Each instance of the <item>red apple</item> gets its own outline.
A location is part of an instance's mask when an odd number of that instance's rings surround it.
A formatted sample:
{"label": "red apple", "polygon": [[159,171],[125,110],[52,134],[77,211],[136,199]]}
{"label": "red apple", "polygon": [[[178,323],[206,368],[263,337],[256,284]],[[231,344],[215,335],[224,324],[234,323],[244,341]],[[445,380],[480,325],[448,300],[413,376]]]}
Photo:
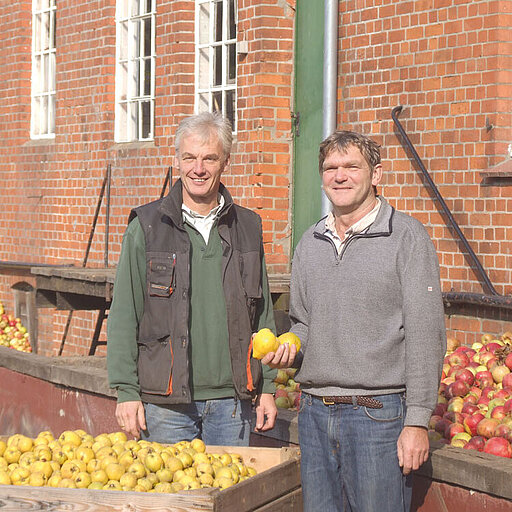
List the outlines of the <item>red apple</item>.
{"label": "red apple", "polygon": [[464,426],[460,423],[451,423],[445,430],[444,437],[450,440],[452,439],[455,434],[465,432],[465,430]]}
{"label": "red apple", "polygon": [[[510,397],[511,393],[509,388],[503,388],[496,391],[495,392],[493,396],[493,398],[499,398],[507,400]],[[512,376],[512,372],[510,375]]]}
{"label": "red apple", "polygon": [[461,380],[457,380],[448,386],[446,393],[445,393],[447,397],[462,397],[466,396],[469,391],[470,387],[465,381]]}
{"label": "red apple", "polygon": [[502,382],[504,377],[508,374],[510,374],[510,372],[509,368],[505,365],[495,364],[491,369],[491,373],[495,383],[500,383]]}
{"label": "red apple", "polygon": [[502,347],[503,346],[495,342],[491,342],[486,345],[486,350],[491,353],[494,354],[496,350]]}
{"label": "red apple", "polygon": [[477,434],[488,439],[494,436],[494,432],[496,428],[499,423],[499,420],[492,418],[484,418],[478,423],[477,428]]}
{"label": "red apple", "polygon": [[504,405],[504,410],[506,414],[508,414],[512,412],[512,398],[511,398],[507,400]]}
{"label": "red apple", "polygon": [[466,432],[470,433],[474,437],[477,433],[477,425],[486,417],[482,413],[478,412],[466,417],[463,422]]}
{"label": "red apple", "polygon": [[490,371],[481,371],[476,373],[475,378],[475,382],[482,390],[486,387],[493,386],[494,382],[492,375]]}
{"label": "red apple", "polygon": [[432,415],[436,415],[442,417],[443,415],[447,410],[447,403],[437,403],[432,414]]}
{"label": "red apple", "polygon": [[512,372],[507,373],[509,374],[504,375],[502,382],[502,385],[504,389],[507,388],[512,388]]}
{"label": "red apple", "polygon": [[481,365],[487,365],[487,362],[495,357],[494,356],[492,353],[483,350],[479,352],[479,360]]}
{"label": "red apple", "polygon": [[275,399],[277,399],[281,397],[288,397],[288,392],[283,388],[277,388],[274,395],[275,397]]}
{"label": "red apple", "polygon": [[465,416],[460,412],[452,411],[448,411],[444,413],[443,418],[447,419],[451,422],[454,423],[458,423],[462,424],[464,420]]}
{"label": "red apple", "polygon": [[475,395],[471,393],[468,393],[464,399],[464,404],[471,404],[475,405],[478,401],[478,397]]}
{"label": "red apple", "polygon": [[450,411],[461,412],[463,405],[463,401],[462,397],[452,397],[448,402],[447,411]]}
{"label": "red apple", "polygon": [[493,408],[491,414],[491,418],[494,418],[500,420],[504,418],[506,414],[504,411],[504,406],[502,405],[498,405]]}
{"label": "red apple", "polygon": [[492,437],[486,442],[483,452],[507,458],[512,458],[512,447],[509,442],[505,439],[501,437]]}
{"label": "red apple", "polygon": [[455,380],[456,378],[456,373],[461,370],[465,368],[459,365],[453,365],[455,366],[451,366],[449,370],[447,376],[449,377],[453,377]]}
{"label": "red apple", "polygon": [[479,452],[483,451],[485,445],[486,439],[481,436],[473,436],[464,447],[464,449],[473,450],[479,451]]}
{"label": "red apple", "polygon": [[465,402],[462,408],[461,413],[464,414],[471,415],[479,411],[479,410],[476,404],[465,401]]}
{"label": "red apple", "polygon": [[511,371],[512,369],[512,352],[508,354],[505,360],[505,364]]}
{"label": "red apple", "polygon": [[448,361],[451,367],[457,365],[463,367],[467,366],[469,362],[469,357],[463,352],[454,352],[448,357]]}
{"label": "red apple", "polygon": [[435,427],[435,431],[443,435],[444,436],[445,431],[448,426],[452,424],[451,423],[450,421],[444,418],[442,418],[436,423]]}
{"label": "red apple", "polygon": [[470,388],[472,386],[475,379],[475,377],[471,370],[470,371],[467,367],[456,372],[455,376],[456,380],[461,380],[467,383]]}
{"label": "red apple", "polygon": [[512,441],[512,427],[504,423],[500,423],[496,428],[494,432],[494,436],[497,437],[502,437],[506,439],[510,442]]}
{"label": "red apple", "polygon": [[435,430],[435,427],[438,421],[439,421],[443,418],[441,416],[433,414],[430,418],[429,420],[428,427],[429,430]]}

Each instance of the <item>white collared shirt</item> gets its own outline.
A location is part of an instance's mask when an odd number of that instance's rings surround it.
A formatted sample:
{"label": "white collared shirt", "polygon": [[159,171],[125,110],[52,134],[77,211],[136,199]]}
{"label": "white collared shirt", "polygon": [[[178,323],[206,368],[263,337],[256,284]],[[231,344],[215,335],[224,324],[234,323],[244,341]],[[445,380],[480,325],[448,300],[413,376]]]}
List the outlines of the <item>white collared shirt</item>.
{"label": "white collared shirt", "polygon": [[325,234],[334,242],[338,254],[340,254],[344,244],[350,236],[360,233],[367,229],[375,220],[378,214],[381,204],[380,198],[376,198],[377,201],[375,207],[367,214],[358,221],[348,228],[345,232],[343,241],[339,236],[336,230],[334,213],[331,211],[328,216],[325,223]]}
{"label": "white collared shirt", "polygon": [[206,244],[208,244],[209,236],[212,228],[217,217],[225,203],[224,197],[219,192],[218,199],[219,204],[211,210],[208,214],[204,216],[192,210],[188,207],[182,204],[182,209],[183,221],[185,221],[192,225],[203,237]]}

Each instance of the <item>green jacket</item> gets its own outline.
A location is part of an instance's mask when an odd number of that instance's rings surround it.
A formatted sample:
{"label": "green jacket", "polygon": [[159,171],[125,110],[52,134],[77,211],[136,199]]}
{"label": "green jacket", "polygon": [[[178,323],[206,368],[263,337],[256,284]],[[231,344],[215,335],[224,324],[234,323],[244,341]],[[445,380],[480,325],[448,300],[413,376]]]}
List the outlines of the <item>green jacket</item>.
{"label": "green jacket", "polygon": [[[183,224],[181,208],[182,202],[181,181],[178,181],[166,198],[147,204],[132,211],[130,222],[125,234],[114,287],[114,297],[109,314],[108,329],[107,362],[110,386],[118,390],[118,402],[141,399],[146,402],[163,404],[191,402],[189,345],[190,285],[190,238]],[[267,327],[275,332],[272,303],[265,268],[260,219],[254,212],[234,204],[229,192],[221,184],[221,189],[225,202],[216,226],[222,242],[222,281],[227,316],[233,384],[237,396],[242,399],[253,398],[257,393],[274,391],[273,378],[276,372],[266,367],[262,370],[261,362],[250,357],[249,345],[252,332]]]}

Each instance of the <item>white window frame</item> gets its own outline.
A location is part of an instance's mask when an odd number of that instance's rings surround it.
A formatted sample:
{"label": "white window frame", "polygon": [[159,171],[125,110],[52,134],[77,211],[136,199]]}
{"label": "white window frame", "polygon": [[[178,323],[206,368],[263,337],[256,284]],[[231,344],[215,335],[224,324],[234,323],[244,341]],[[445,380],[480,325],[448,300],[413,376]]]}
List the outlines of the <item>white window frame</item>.
{"label": "white window frame", "polygon": [[[236,133],[237,125],[237,49],[236,45],[237,35],[237,0],[196,0],[195,25],[195,113],[206,111],[221,111],[223,115],[232,118],[232,130]],[[222,4],[222,33],[219,40],[214,41],[215,29],[214,25],[215,21],[214,10],[216,4]],[[215,51],[221,51],[221,68],[220,72],[221,78],[220,83],[215,83]],[[234,33],[230,33],[229,6],[233,9]],[[233,110],[231,114],[227,108],[229,102],[233,104]],[[220,110],[215,100],[220,97],[222,104]],[[230,70],[234,74],[234,78],[228,76]],[[232,102],[225,101],[232,96]],[[205,23],[205,15],[209,19]]]}
{"label": "white window frame", "polygon": [[55,43],[56,19],[56,0],[32,0],[32,30],[31,111],[31,118],[30,135],[32,139],[46,139],[55,137],[55,112],[56,90],[56,47]]}
{"label": "white window frame", "polygon": [[[115,94],[115,142],[124,142],[149,141],[154,140],[155,73],[156,47],[155,40],[156,18],[156,0],[116,0],[116,71]],[[148,19],[151,31],[149,56],[145,47],[145,32]],[[150,74],[148,84],[143,71]]]}

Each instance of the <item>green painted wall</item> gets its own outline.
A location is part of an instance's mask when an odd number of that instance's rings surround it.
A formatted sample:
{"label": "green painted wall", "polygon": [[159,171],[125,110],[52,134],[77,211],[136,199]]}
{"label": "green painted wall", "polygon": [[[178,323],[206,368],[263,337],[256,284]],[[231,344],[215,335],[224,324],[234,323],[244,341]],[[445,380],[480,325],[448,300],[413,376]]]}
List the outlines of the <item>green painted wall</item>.
{"label": "green painted wall", "polygon": [[293,179],[292,244],[294,249],[305,230],[321,217],[321,183],[318,171],[318,148],[322,138],[323,73],[324,2],[320,0],[297,0],[296,20],[294,113],[299,116],[295,124],[294,143],[294,175]]}

